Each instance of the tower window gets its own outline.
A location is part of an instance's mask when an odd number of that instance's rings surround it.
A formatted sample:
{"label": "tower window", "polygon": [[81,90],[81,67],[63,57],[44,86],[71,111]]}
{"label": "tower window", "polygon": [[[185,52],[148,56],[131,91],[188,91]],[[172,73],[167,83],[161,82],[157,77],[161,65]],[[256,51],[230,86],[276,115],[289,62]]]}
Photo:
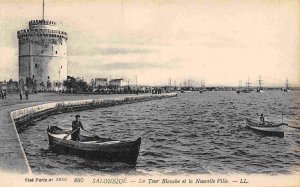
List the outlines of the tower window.
{"label": "tower window", "polygon": [[49,79],[50,79],[50,76],[46,77]]}
{"label": "tower window", "polygon": [[32,77],[34,80],[34,75]]}
{"label": "tower window", "polygon": [[35,64],[35,68],[39,67],[37,66],[39,65]]}
{"label": "tower window", "polygon": [[54,52],[57,54],[57,51]]}

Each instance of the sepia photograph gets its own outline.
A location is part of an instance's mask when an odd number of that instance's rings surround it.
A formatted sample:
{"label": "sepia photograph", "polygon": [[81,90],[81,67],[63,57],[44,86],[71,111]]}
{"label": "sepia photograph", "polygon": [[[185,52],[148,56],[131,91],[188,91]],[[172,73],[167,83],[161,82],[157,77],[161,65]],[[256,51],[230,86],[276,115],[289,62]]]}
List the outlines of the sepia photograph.
{"label": "sepia photograph", "polygon": [[0,0],[0,173],[0,186],[129,186],[164,186],[168,187],[197,186],[244,186],[274,186],[295,187],[300,185],[300,1],[294,0],[84,0]]}

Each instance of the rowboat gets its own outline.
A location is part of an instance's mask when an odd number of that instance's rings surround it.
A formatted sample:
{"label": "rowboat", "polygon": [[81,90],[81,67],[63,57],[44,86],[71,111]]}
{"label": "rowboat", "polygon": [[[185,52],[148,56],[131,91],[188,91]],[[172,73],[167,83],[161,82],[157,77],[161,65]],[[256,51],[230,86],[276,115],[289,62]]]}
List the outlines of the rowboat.
{"label": "rowboat", "polygon": [[246,120],[246,126],[250,129],[261,134],[269,136],[273,136],[284,137],[284,132],[282,128],[279,127],[282,125],[288,125],[284,123],[276,123],[270,122],[260,123],[260,122],[247,119]]}
{"label": "rowboat", "polygon": [[181,90],[181,93],[191,93],[193,91],[187,90]]}
{"label": "rowboat", "polygon": [[253,90],[249,89],[244,89],[239,92],[245,93],[249,93]]}
{"label": "rowboat", "polygon": [[206,92],[206,89],[200,89],[199,92],[200,93]]}
{"label": "rowboat", "polygon": [[138,157],[141,141],[140,137],[133,141],[123,141],[115,140],[108,138],[101,138],[97,136],[88,136],[80,135],[80,141],[75,141],[71,140],[71,136],[66,136],[71,133],[71,131],[67,131],[60,128],[56,126],[48,126],[47,133],[48,133],[49,145],[55,151],[59,153],[66,154],[74,154],[87,159],[93,160],[115,162],[119,162],[127,164],[131,166],[135,166]]}
{"label": "rowboat", "polygon": [[257,89],[256,91],[262,93],[260,92],[265,92],[261,89]]}

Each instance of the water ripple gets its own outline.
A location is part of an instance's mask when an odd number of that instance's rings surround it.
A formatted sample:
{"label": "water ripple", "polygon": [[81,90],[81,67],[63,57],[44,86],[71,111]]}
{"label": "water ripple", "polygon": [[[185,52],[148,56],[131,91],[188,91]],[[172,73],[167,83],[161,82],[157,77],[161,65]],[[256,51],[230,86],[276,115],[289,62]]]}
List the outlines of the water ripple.
{"label": "water ripple", "polygon": [[121,163],[108,163],[89,161],[72,155],[60,155],[50,152],[45,157],[39,156],[49,146],[46,134],[46,128],[48,124],[61,126],[69,130],[75,114],[62,114],[51,116],[28,127],[20,135],[21,139],[31,167],[34,173],[56,174],[88,174],[113,173],[146,174],[150,172],[156,172],[166,174],[193,173],[251,173],[284,174],[299,171],[300,150],[299,145],[300,129],[287,128],[284,138],[268,137],[255,133],[245,128],[245,118],[257,118],[263,112],[267,120],[280,121],[283,107],[290,106],[285,112],[284,120],[289,124],[298,125],[300,117],[299,113],[300,109],[299,92],[290,92],[288,93],[268,91],[263,93],[237,94],[233,92],[213,92],[181,94],[177,97],[165,99],[97,109],[79,112],[82,117],[83,126],[102,137],[126,140],[132,140],[138,137],[142,137],[141,149],[136,168],[132,169]]}

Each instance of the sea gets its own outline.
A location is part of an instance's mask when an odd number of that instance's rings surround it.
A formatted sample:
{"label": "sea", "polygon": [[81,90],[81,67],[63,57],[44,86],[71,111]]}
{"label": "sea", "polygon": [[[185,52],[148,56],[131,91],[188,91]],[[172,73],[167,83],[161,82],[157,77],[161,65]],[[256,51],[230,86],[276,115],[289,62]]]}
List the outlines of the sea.
{"label": "sea", "polygon": [[[202,93],[196,92],[180,93],[175,97],[95,109],[71,113],[66,113],[55,115],[29,125],[19,134],[33,173],[42,174],[72,174],[81,175],[118,174],[122,173],[136,175],[159,174],[173,175],[184,174],[292,174],[300,171],[300,129],[294,128],[300,126],[300,91],[283,92],[279,91],[266,91],[262,93],[255,92],[238,94],[232,91],[209,91]],[[44,156],[40,155],[49,148],[48,139],[46,131],[48,125],[56,125],[71,130],[71,124],[76,114],[80,114],[84,128],[100,136],[120,140],[134,140],[141,136],[142,142],[136,168],[131,168],[121,163],[112,163],[100,161],[92,161],[73,155],[64,155],[49,151]],[[290,126],[284,126],[285,134],[283,138],[259,134],[246,128],[246,119],[258,120],[261,113],[265,115],[267,121],[278,122],[282,121]],[[81,133],[88,135],[85,131]]]}

